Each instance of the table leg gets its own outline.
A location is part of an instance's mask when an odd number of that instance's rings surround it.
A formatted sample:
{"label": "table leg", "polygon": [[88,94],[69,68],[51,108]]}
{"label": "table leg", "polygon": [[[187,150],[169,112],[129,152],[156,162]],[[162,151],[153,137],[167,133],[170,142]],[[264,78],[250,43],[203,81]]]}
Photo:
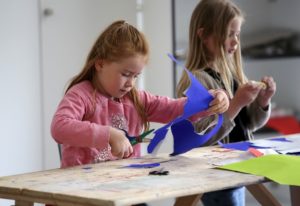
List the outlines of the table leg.
{"label": "table leg", "polygon": [[200,200],[200,199],[202,195],[203,194],[195,194],[197,195],[193,195],[181,197],[176,198],[176,202],[175,202],[174,206],[193,206],[197,205]]}
{"label": "table leg", "polygon": [[32,206],[35,204],[33,202],[21,200],[16,200],[15,202],[15,206]]}
{"label": "table leg", "polygon": [[290,186],[290,192],[291,202],[291,206],[299,206],[300,204],[300,187],[298,186]]}
{"label": "table leg", "polygon": [[261,205],[276,206],[281,206],[281,205],[267,188],[262,184],[256,184],[252,185],[245,186],[248,190],[255,198]]}

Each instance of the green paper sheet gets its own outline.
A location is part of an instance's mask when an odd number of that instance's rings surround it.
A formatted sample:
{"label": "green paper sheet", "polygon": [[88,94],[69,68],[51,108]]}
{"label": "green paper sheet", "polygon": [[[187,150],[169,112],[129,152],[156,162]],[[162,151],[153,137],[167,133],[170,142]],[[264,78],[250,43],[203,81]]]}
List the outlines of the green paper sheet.
{"label": "green paper sheet", "polygon": [[262,176],[263,176],[271,180],[280,184],[289,185],[300,186],[300,156],[284,155],[279,155],[267,155],[243,161],[222,166],[217,168],[247,173]]}

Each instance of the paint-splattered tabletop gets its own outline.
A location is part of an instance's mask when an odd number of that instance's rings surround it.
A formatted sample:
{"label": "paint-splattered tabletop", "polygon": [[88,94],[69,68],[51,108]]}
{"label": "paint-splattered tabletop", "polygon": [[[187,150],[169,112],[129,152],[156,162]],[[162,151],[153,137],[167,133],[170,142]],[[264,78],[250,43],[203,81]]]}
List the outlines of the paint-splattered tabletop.
{"label": "paint-splattered tabletop", "polygon": [[[78,166],[70,168],[50,170],[11,176],[0,177],[0,198],[12,199],[17,200],[18,205],[31,205],[31,202],[37,202],[60,205],[83,205],[87,206],[104,205],[128,205],[168,198],[175,197],[185,196],[244,185],[254,184],[266,180],[262,177],[217,169],[213,168],[226,162],[247,158],[247,154],[244,152],[225,149],[214,147],[203,147],[178,156],[170,156],[166,154],[162,154],[158,156],[146,156],[141,158],[120,160],[88,165]],[[149,164],[153,164],[159,167],[147,168],[140,168],[130,167],[130,165]],[[148,175],[152,170],[162,170],[169,172],[165,175]]]}

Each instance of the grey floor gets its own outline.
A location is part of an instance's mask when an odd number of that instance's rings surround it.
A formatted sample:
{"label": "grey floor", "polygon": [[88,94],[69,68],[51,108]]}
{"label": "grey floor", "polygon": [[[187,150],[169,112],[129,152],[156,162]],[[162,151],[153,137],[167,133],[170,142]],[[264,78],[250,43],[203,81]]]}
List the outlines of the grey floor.
{"label": "grey floor", "polygon": [[[266,183],[265,185],[273,195],[281,204],[283,206],[287,206],[291,205],[290,198],[289,190],[289,186],[281,185],[280,185],[276,183]],[[246,192],[246,206],[260,206],[260,205],[252,195],[247,191]]]}

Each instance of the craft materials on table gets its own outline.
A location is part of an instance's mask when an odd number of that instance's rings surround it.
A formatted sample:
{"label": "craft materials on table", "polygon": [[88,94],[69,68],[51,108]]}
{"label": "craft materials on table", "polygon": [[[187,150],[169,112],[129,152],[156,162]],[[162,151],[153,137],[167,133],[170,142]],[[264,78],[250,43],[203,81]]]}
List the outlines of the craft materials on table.
{"label": "craft materials on table", "polygon": [[240,150],[245,151],[250,150],[248,149],[253,148],[264,154],[293,154],[297,155],[300,154],[300,135],[289,135],[288,137],[282,136],[271,138],[262,139],[250,141],[239,142],[233,143],[223,144],[219,141],[219,145],[224,148]]}

